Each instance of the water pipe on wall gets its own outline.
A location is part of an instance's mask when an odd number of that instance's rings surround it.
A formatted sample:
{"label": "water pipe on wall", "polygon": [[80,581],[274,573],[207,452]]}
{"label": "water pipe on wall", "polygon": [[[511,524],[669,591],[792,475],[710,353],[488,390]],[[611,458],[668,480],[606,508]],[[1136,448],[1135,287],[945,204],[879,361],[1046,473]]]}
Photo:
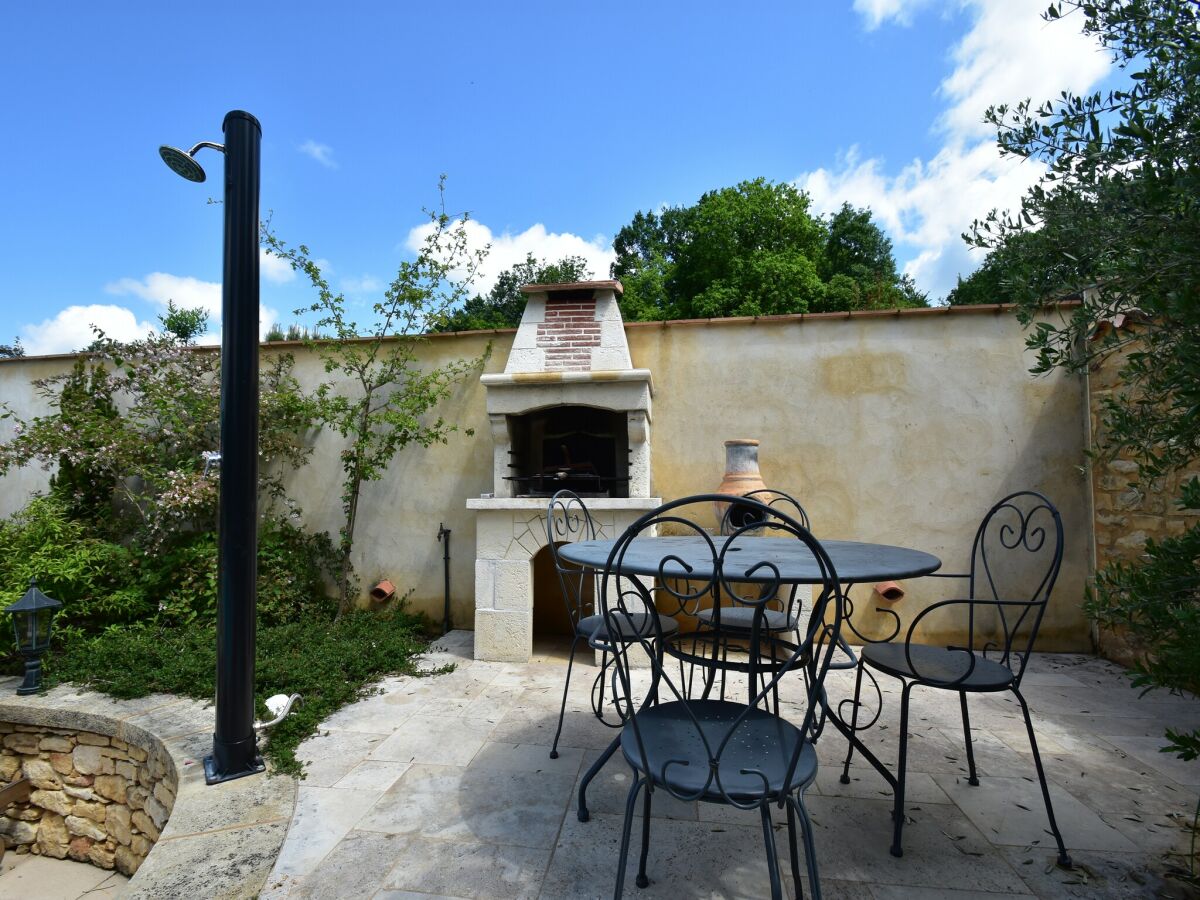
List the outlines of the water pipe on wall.
{"label": "water pipe on wall", "polygon": [[442,542],[444,537],[444,551],[443,555],[444,569],[444,604],[443,635],[451,630],[450,597],[450,540],[451,530],[446,528],[443,523],[439,523],[439,530],[437,534],[438,541]]}

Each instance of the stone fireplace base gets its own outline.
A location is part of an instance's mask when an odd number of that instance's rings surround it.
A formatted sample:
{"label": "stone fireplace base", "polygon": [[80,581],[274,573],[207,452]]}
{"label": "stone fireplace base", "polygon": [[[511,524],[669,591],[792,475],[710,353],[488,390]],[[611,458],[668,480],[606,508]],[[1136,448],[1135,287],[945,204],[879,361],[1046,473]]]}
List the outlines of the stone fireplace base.
{"label": "stone fireplace base", "polygon": [[[489,498],[467,500],[467,508],[476,511],[475,622],[474,654],[477,660],[524,662],[531,658],[533,643],[533,557],[547,542],[546,522],[547,498]],[[589,498],[584,501],[596,524],[598,539],[614,539],[644,513],[661,505],[660,498]]]}

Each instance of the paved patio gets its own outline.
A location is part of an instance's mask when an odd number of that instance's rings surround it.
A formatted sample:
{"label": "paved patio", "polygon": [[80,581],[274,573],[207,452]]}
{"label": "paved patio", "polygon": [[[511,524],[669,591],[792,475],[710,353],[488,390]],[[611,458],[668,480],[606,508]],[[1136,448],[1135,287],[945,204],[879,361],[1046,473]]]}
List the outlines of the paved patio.
{"label": "paved patio", "polygon": [[[261,897],[268,898],[579,898],[612,896],[629,767],[618,753],[589,788],[590,822],[577,822],[574,791],[583,772],[616,734],[593,719],[587,702],[594,668],[576,669],[558,760],[549,759],[566,658],[555,649],[524,665],[474,662],[470,632],[453,632],[439,643],[428,664],[457,663],[455,672],[430,678],[387,679],[380,693],[336,713],[300,751],[309,764],[285,843]],[[958,704],[951,693],[914,693],[904,858],[889,856],[891,791],[873,770],[856,766],[850,786],[838,782],[845,741],[831,729],[820,740],[821,773],[808,794],[824,894],[828,898],[1132,897],[1189,895],[1179,881],[1161,877],[1186,851],[1200,783],[1200,767],[1157,752],[1165,726],[1200,727],[1200,702],[1158,692],[1139,699],[1117,667],[1089,656],[1046,654],[1035,656],[1025,682],[1061,828],[1078,869],[1058,870],[1021,717],[1015,702],[1002,696],[972,698],[972,722],[981,786],[967,786]],[[758,815],[705,804],[683,804],[659,792],[655,797],[648,889],[634,887],[635,853],[631,855],[625,895],[652,898],[770,896]],[[867,739],[886,760],[894,760],[899,691],[884,694],[884,715]],[[850,678],[837,672],[830,679],[831,698],[849,695]]]}

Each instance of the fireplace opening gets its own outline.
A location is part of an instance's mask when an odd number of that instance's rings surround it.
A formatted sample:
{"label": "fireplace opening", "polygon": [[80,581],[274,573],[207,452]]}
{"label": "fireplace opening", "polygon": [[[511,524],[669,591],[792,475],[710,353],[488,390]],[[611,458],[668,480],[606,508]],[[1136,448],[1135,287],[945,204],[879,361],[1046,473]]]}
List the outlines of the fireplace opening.
{"label": "fireplace opening", "polygon": [[584,497],[606,497],[623,498],[629,496],[629,450],[626,413],[581,406],[560,406],[508,417],[511,443],[508,481],[513,485],[513,495],[520,497],[548,497],[560,490],[570,490]]}
{"label": "fireplace opening", "polygon": [[[571,618],[562,591],[562,584],[554,564],[553,556],[549,546],[544,546],[532,557],[533,633],[535,638],[556,638],[569,637],[574,634]],[[583,587],[587,600],[591,600],[591,579],[585,579]]]}

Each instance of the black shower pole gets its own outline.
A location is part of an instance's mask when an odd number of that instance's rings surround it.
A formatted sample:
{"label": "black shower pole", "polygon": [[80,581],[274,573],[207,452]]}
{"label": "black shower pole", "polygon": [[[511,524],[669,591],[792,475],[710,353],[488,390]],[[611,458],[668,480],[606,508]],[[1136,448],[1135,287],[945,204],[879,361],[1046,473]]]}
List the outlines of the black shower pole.
{"label": "black shower pole", "polygon": [[225,160],[220,427],[221,475],[220,479],[216,701],[216,712],[212,754],[204,759],[206,783],[213,784],[264,771],[254,732],[254,694],[256,631],[258,415],[259,383],[259,205],[261,125],[253,115],[237,109],[228,113],[223,123]]}

